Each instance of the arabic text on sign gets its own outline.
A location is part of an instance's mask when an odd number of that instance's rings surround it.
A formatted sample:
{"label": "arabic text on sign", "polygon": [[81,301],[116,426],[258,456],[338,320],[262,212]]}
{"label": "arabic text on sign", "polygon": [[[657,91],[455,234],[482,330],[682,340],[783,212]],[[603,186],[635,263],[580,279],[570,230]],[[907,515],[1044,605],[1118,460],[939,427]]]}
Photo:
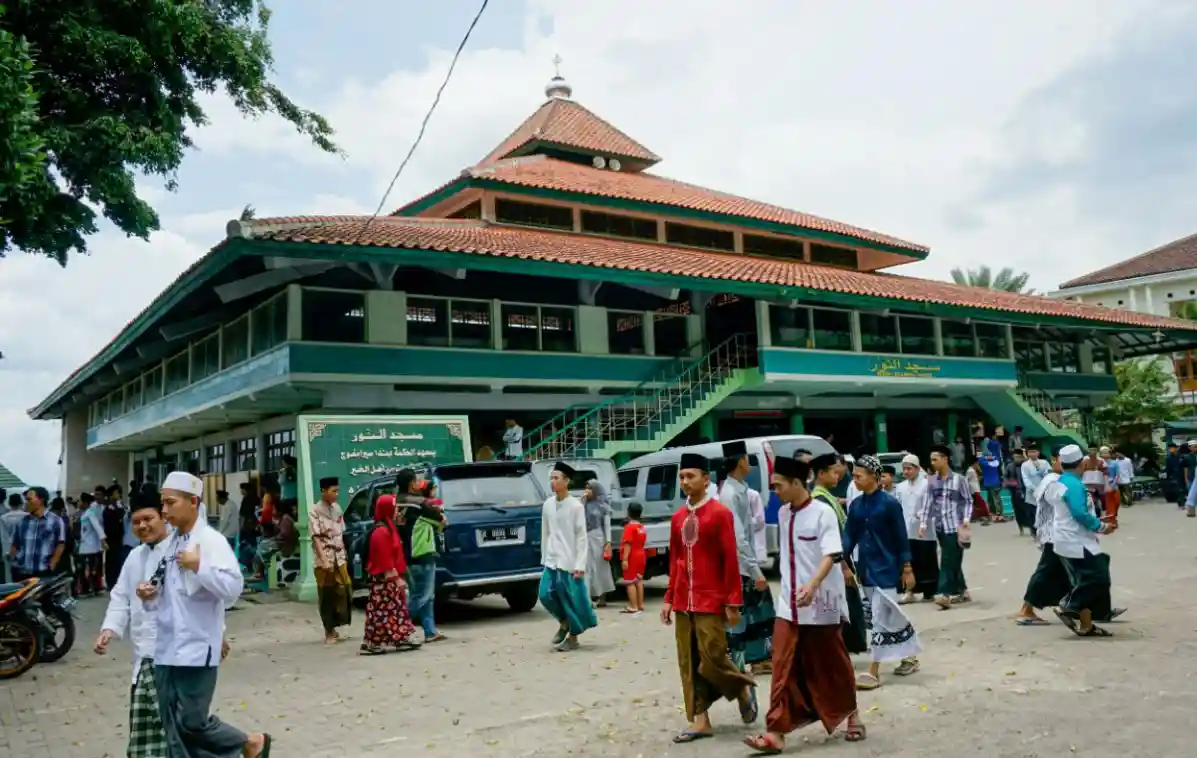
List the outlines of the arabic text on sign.
{"label": "arabic text on sign", "polygon": [[870,370],[873,375],[880,377],[899,377],[928,378],[937,375],[941,370],[941,366],[898,359],[886,359],[873,364]]}

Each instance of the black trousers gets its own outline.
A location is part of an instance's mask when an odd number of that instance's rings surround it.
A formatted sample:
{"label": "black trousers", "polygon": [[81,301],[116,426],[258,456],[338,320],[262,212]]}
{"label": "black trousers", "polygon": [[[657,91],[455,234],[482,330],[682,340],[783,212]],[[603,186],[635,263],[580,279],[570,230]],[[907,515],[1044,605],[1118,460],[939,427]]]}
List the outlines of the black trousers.
{"label": "black trousers", "polygon": [[909,539],[909,546],[911,553],[911,563],[916,582],[915,592],[922,594],[925,599],[933,598],[937,590],[939,579],[938,544],[935,540],[925,540]]}
{"label": "black trousers", "polygon": [[117,545],[109,548],[104,555],[104,571],[105,587],[109,590],[117,584],[119,578],[120,572],[125,560],[131,551],[131,549],[122,545]]}

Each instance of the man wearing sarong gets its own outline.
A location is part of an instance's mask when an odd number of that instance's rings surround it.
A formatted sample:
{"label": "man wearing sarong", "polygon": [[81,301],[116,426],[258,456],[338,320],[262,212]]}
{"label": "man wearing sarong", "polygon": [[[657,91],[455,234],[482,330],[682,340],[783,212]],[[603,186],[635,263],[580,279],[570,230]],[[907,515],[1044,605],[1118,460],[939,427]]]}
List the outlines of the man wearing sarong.
{"label": "man wearing sarong", "polygon": [[[849,654],[860,654],[868,651],[868,637],[860,588],[856,584],[855,565],[850,556],[845,555],[840,564],[845,581],[846,619],[842,627],[842,635]],[[830,488],[839,480],[840,459],[837,455],[829,453],[814,458],[809,462],[813,475],[814,488],[811,492],[812,498],[831,507],[836,517],[842,543],[846,515],[841,504]]]}
{"label": "man wearing sarong", "polygon": [[[168,758],[166,735],[159,713],[158,699],[153,677],[153,658],[156,635],[156,621],[152,612],[145,608],[135,591],[138,585],[149,581],[166,553],[168,529],[161,512],[162,505],[156,488],[131,493],[130,511],[133,529],[142,544],[133,550],[124,562],[116,584],[110,588],[108,606],[94,650],[99,655],[106,655],[111,639],[128,637],[133,647],[133,670],[129,712],[128,758]],[[222,642],[222,658],[228,654],[228,643]]]}
{"label": "man wearing sarong", "polygon": [[728,629],[728,644],[733,660],[742,671],[749,671],[751,666],[771,660],[771,635],[775,616],[773,600],[767,580],[759,564],[753,540],[753,525],[748,486],[745,481],[750,469],[746,445],[741,441],[724,443],[722,450],[727,477],[718,500],[732,512],[735,530],[743,604],[739,624]]}
{"label": "man wearing sarong", "polygon": [[965,477],[950,469],[950,451],[944,446],[932,447],[930,459],[933,474],[927,477],[927,488],[923,504],[919,511],[919,537],[935,535],[940,547],[940,561],[939,580],[935,601],[940,608],[946,610],[954,603],[967,602],[969,598],[963,567],[964,550],[970,544],[971,536],[970,521],[973,508],[973,493]]}
{"label": "man wearing sarong", "polygon": [[1020,475],[1022,480],[1025,499],[1024,506],[1032,537],[1036,537],[1037,533],[1039,495],[1041,482],[1052,472],[1052,465],[1041,458],[1039,447],[1032,446],[1026,450],[1027,457],[1020,467]]}
{"label": "man wearing sarong", "polygon": [[543,571],[539,589],[539,601],[557,621],[559,627],[552,639],[553,648],[559,652],[575,651],[579,646],[578,636],[598,623],[585,580],[585,572],[588,559],[588,543],[585,510],[581,502],[570,494],[569,485],[576,472],[565,463],[557,461],[550,475],[551,496],[543,503],[541,545]]}
{"label": "man wearing sarong", "polygon": [[273,737],[264,733],[246,734],[210,714],[221,656],[225,609],[239,597],[245,585],[239,565],[225,537],[198,518],[203,482],[187,472],[171,472],[162,485],[163,514],[175,530],[151,579],[136,586],[136,595],[155,613],[154,680],[159,700],[159,714],[165,731],[169,758],[270,758]]}
{"label": "man wearing sarong", "polygon": [[926,495],[927,481],[917,455],[907,454],[902,458],[902,480],[894,489],[893,494],[901,503],[907,527],[913,572],[915,577],[915,586],[904,593],[900,599],[903,604],[913,602],[917,592],[925,602],[933,600],[937,589],[939,572],[937,543],[934,535],[919,535],[919,523],[918,512]]}
{"label": "man wearing sarong", "polygon": [[686,497],[685,507],[678,509],[671,520],[669,557],[670,563],[669,582],[661,612],[662,623],[672,626],[676,609],[675,637],[688,727],[672,738],[675,743],[688,743],[714,736],[708,709],[720,698],[738,701],[742,720],[746,723],[754,722],[758,713],[752,697],[753,678],[736,667],[729,655],[725,625],[734,627],[739,623],[742,594],[734,519],[730,510],[706,494],[710,481],[708,460],[700,455],[686,453],[681,456],[679,476],[681,489]]}
{"label": "man wearing sarong", "polygon": [[1068,445],[1060,450],[1059,461],[1062,472],[1058,480],[1048,486],[1045,492],[1045,501],[1053,507],[1053,518],[1051,532],[1055,553],[1063,564],[1068,576],[1071,590],[1055,613],[1076,635],[1083,637],[1110,637],[1110,633],[1093,623],[1094,614],[1101,611],[1103,602],[1108,605],[1110,586],[1109,561],[1103,558],[1097,535],[1111,533],[1115,527],[1098,519],[1091,508],[1091,496],[1077,474],[1085,455],[1078,445]]}
{"label": "man wearing sarong", "polygon": [[854,480],[861,493],[848,512],[845,528],[844,553],[850,555],[853,548],[859,546],[859,557],[856,565],[865,605],[866,624],[870,629],[870,654],[872,659],[868,672],[856,678],[859,689],[871,690],[881,686],[880,668],[881,662],[897,660],[899,664],[894,671],[894,675],[907,676],[920,670],[917,655],[921,648],[914,628],[899,606],[897,593],[915,585],[905,518],[901,504],[890,494],[880,490],[879,483],[882,465],[873,455],[862,455],[854,462]]}
{"label": "man wearing sarong", "polygon": [[343,513],[338,503],[339,493],[339,480],[335,477],[324,477],[319,482],[321,493],[320,500],[309,509],[308,523],[312,544],[313,570],[317,588],[318,605],[325,638],[325,644],[330,645],[344,640],[336,627],[347,626],[351,623],[352,589],[344,540],[344,524]]}
{"label": "man wearing sarong", "polygon": [[838,566],[843,554],[838,518],[830,505],[812,497],[804,486],[811,467],[788,457],[775,458],[772,484],[783,503],[779,516],[781,592],[773,636],[773,674],[765,734],[747,737],[744,744],[761,753],[774,754],[784,750],[786,734],[818,721],[829,734],[846,721],[845,740],[853,742],[865,739],[866,731],[859,719],[853,669],[839,627],[844,617],[844,576]]}

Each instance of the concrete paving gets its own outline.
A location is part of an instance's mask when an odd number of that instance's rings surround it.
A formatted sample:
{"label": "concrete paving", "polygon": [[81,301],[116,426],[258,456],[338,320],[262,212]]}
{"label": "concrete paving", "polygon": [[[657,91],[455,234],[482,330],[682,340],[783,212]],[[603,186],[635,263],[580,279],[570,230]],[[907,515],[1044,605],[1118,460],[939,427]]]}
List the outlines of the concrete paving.
{"label": "concrete paving", "polygon": [[[222,669],[217,699],[219,716],[243,728],[268,730],[277,736],[276,758],[333,758],[363,756],[602,756],[608,758],[747,755],[734,703],[716,706],[717,738],[688,746],[673,746],[669,737],[684,725],[671,632],[657,621],[660,587],[650,594],[648,614],[634,619],[618,614],[618,604],[600,612],[601,626],[584,637],[582,651],[556,654],[547,645],[555,626],[542,609],[513,615],[499,599],[451,605],[441,623],[451,640],[419,651],[376,658],[357,657],[355,643],[324,647],[314,607],[289,603],[248,604],[228,616],[234,653]],[[1018,628],[1007,618],[1016,608],[1038,552],[1011,524],[979,528],[965,566],[975,602],[943,612],[920,603],[911,612],[925,647],[922,671],[907,679],[886,678],[881,690],[860,695],[869,740],[851,745],[811,727],[791,738],[792,752],[837,755],[970,755],[1018,758],[1057,755],[1178,757],[1192,754],[1189,737],[1197,694],[1197,520],[1183,518],[1174,506],[1155,500],[1123,511],[1122,530],[1102,542],[1113,556],[1115,603],[1131,609],[1110,640],[1077,640],[1064,627]],[[115,643],[106,658],[90,652],[106,601],[94,599],[81,602],[80,642],[62,663],[40,665],[20,679],[0,683],[0,758],[96,758],[124,756],[130,667],[127,646]],[[351,633],[360,640],[360,613]]]}

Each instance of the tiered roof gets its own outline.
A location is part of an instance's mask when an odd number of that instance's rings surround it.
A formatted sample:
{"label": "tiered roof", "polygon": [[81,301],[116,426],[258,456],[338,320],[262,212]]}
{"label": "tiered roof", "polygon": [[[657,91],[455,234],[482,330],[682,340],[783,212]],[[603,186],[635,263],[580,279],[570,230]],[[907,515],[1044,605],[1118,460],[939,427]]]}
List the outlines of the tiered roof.
{"label": "tiered roof", "polygon": [[1163,245],[1131,258],[1071,280],[1059,286],[1061,290],[1108,283],[1185,270],[1197,269],[1197,233]]}

